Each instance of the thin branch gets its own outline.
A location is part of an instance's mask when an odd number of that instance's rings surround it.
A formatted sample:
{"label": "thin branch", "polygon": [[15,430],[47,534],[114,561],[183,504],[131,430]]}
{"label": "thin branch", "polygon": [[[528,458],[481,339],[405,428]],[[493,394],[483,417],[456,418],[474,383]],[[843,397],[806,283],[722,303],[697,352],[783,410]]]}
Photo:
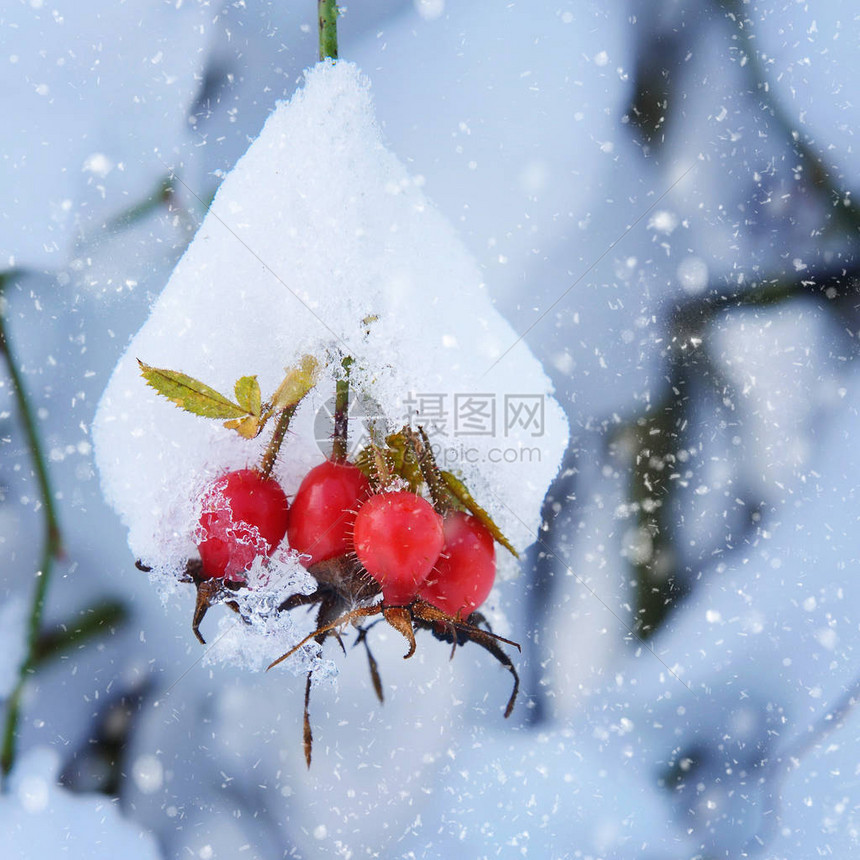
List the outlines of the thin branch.
{"label": "thin branch", "polygon": [[70,623],[56,625],[52,628],[41,632],[33,655],[34,665],[39,667],[63,654],[80,647],[89,640],[124,623],[127,619],[128,613],[125,605],[115,600],[105,600],[81,612],[79,618]]}
{"label": "thin branch", "polygon": [[284,409],[279,417],[271,440],[265,452],[261,462],[260,472],[264,478],[269,478],[277,458],[280,449],[289,427],[290,422],[296,409],[297,403]]}
{"label": "thin branch", "polygon": [[327,59],[337,60],[338,56],[337,23],[337,19],[339,12],[336,0],[318,0],[319,26],[319,57],[321,61]]}
{"label": "thin branch", "polygon": [[334,413],[334,424],[332,454],[332,461],[337,462],[346,462],[348,453],[348,427],[350,387],[349,374],[352,361],[351,357],[346,357],[341,361],[344,375],[336,381],[336,391]]}
{"label": "thin branch", "polygon": [[[42,508],[44,519],[44,533],[42,553],[36,579],[27,631],[26,657],[20,668],[18,681],[8,701],[5,726],[0,754],[0,777],[6,777],[14,764],[17,732],[23,692],[28,676],[34,671],[38,653],[42,618],[54,562],[62,553],[61,534],[45,458],[29,399],[8,340],[3,313],[0,311],[0,350],[6,356],[8,374],[13,388],[21,421],[31,454],[42,501]],[[0,275],[0,290],[7,279]]]}

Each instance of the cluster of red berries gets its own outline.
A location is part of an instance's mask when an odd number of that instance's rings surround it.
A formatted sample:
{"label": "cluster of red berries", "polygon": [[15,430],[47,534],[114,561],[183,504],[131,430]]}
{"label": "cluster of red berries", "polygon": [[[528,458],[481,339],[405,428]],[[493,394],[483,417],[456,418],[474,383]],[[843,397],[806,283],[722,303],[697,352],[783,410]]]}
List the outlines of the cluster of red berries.
{"label": "cluster of red berries", "polygon": [[366,475],[353,463],[328,460],[312,469],[303,480],[291,505],[278,482],[250,468],[231,472],[215,480],[205,494],[197,539],[203,578],[242,582],[257,556],[269,557],[287,536],[289,547],[299,553],[306,568],[342,556],[353,556],[380,587],[385,606],[404,606],[418,598],[457,618],[467,618],[485,600],[492,587],[496,571],[494,537],[479,519],[466,512],[453,510],[441,515],[428,500],[411,491],[398,489],[374,492]]}
{"label": "cluster of red berries", "polygon": [[[352,463],[347,458],[350,357],[343,358],[336,383],[332,457],[308,472],[291,502],[271,473],[296,407],[317,384],[323,368],[315,357],[307,355],[291,368],[270,398],[264,401],[256,376],[242,376],[234,385],[234,400],[185,373],[141,364],[141,373],[149,386],[188,413],[224,422],[224,427],[247,439],[257,438],[271,419],[276,425],[258,469],[241,469],[221,475],[206,487],[195,537],[200,559],[189,559],[182,580],[195,584],[197,595],[191,630],[205,644],[198,627],[210,606],[221,602],[242,615],[235,593],[248,583],[248,573],[258,559],[269,559],[285,540],[318,583],[313,593],[294,593],[277,607],[279,612],[318,605],[317,628],[269,665],[271,669],[313,640],[321,645],[348,622],[359,628],[377,697],[382,701],[382,684],[362,624],[378,614],[409,643],[405,659],[416,653],[415,629],[424,629],[455,647],[471,641],[484,649],[512,674],[514,685],[504,715],[511,714],[520,687],[517,672],[501,643],[520,649],[517,643],[494,634],[477,608],[485,601],[496,579],[495,542],[517,556],[516,551],[458,477],[438,468],[424,429],[407,427],[363,448]],[[311,762],[312,736],[309,713],[312,670],[307,673],[304,704],[304,745],[307,764]],[[139,560],[139,569],[151,570]]]}

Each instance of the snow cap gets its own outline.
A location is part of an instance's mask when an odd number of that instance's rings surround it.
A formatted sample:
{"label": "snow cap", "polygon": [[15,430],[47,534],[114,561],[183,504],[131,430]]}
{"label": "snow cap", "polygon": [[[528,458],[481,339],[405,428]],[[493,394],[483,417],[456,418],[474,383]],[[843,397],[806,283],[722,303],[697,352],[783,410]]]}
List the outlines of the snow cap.
{"label": "snow cap", "polygon": [[[196,236],[116,368],[100,404],[94,426],[97,460],[106,497],[128,526],[131,551],[148,565],[176,574],[193,555],[202,488],[218,474],[258,463],[270,433],[249,442],[215,421],[185,413],[145,385],[136,360],[188,374],[229,395],[237,378],[256,374],[265,400],[277,388],[286,368],[308,353],[329,365],[320,383],[299,407],[273,473],[290,495],[310,468],[324,458],[319,438],[330,434],[326,412],[342,356],[352,356],[351,385],[366,412],[395,432],[410,421],[424,425],[437,451],[440,466],[458,474],[518,549],[533,542],[539,523],[541,501],[556,471],[567,440],[567,425],[540,365],[493,306],[476,263],[400,161],[384,146],[373,112],[368,81],[352,63],[327,61],[307,72],[303,86],[271,115],[261,133],[222,184]],[[349,429],[357,444],[362,422],[353,420]]]}

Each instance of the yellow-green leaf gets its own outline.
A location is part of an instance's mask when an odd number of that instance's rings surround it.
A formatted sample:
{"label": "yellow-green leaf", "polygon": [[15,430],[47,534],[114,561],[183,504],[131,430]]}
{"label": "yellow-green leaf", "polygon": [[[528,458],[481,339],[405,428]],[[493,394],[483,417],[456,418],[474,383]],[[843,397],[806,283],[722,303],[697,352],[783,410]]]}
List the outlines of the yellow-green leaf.
{"label": "yellow-green leaf", "polygon": [[302,357],[298,365],[288,369],[285,377],[272,398],[271,409],[275,412],[279,412],[298,403],[317,383],[320,373],[320,364],[314,357],[307,355]]}
{"label": "yellow-green leaf", "polygon": [[255,438],[261,431],[264,423],[258,416],[248,415],[242,418],[235,419],[224,422],[224,427],[235,431],[244,438],[249,439]]}
{"label": "yellow-green leaf", "polygon": [[142,374],[148,385],[182,409],[198,416],[219,419],[230,419],[244,417],[247,411],[207,385],[183,373],[151,367],[138,359]]}
{"label": "yellow-green leaf", "polygon": [[256,376],[245,376],[236,381],[234,390],[238,404],[250,415],[259,417],[261,414],[261,392]]}
{"label": "yellow-green leaf", "polygon": [[417,493],[424,482],[424,477],[412,447],[404,432],[388,435],[386,442],[393,459],[392,471],[406,481],[412,491]]}
{"label": "yellow-green leaf", "polygon": [[441,471],[442,477],[450,491],[466,510],[478,519],[490,532],[495,540],[509,551],[514,557],[519,558],[518,553],[500,530],[491,517],[475,500],[463,482],[449,471]]}

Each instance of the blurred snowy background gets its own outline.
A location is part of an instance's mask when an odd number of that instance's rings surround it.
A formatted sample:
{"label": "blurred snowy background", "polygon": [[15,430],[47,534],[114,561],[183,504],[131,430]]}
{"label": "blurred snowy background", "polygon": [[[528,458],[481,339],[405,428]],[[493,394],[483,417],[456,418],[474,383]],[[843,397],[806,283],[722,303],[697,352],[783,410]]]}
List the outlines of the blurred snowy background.
{"label": "blurred snowy background", "polygon": [[[501,588],[512,635],[523,643],[521,700],[510,721],[501,719],[510,677],[477,648],[424,647],[406,664],[398,641],[380,631],[375,651],[388,695],[379,707],[360,651],[340,660],[338,686],[319,690],[312,706],[316,743],[313,769],[306,771],[300,742],[303,680],[205,665],[190,628],[191,592],[164,606],[128,552],[125,530],[102,500],[88,430],[115,362],[192,237],[219,182],[317,55],[314,1],[8,0],[0,10],[4,86],[0,98],[0,268],[5,373],[2,388],[0,681],[5,710],[21,707],[14,766],[0,799],[4,857],[250,858],[315,857],[685,858],[855,856],[860,838],[860,689],[856,409],[860,211],[852,193],[860,177],[860,106],[851,94],[860,41],[860,14],[849,0],[703,0],[496,2],[478,0],[355,0],[339,23],[341,53],[369,75],[384,136],[476,255],[497,305],[551,374],[572,428],[564,468],[544,505],[545,524],[519,577]],[[37,573],[51,569],[45,614],[24,684],[16,689]],[[40,440],[44,471],[33,457],[33,434]]]}

